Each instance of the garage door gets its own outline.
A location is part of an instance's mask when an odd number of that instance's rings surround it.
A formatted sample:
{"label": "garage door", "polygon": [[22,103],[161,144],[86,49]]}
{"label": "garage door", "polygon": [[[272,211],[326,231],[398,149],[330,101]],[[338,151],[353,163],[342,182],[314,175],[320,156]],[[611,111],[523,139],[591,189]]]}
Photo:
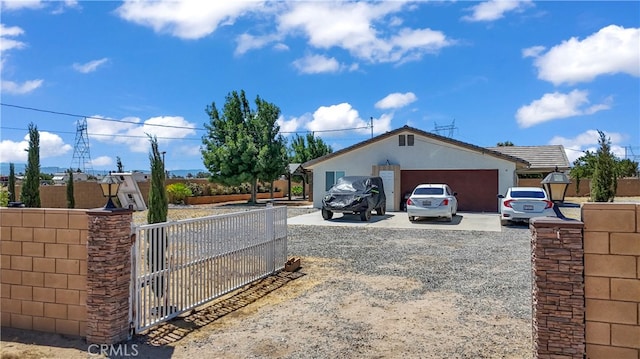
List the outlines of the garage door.
{"label": "garage door", "polygon": [[410,192],[419,184],[424,183],[443,183],[448,184],[457,195],[459,211],[480,212],[498,212],[498,170],[401,170],[401,193],[404,194]]}

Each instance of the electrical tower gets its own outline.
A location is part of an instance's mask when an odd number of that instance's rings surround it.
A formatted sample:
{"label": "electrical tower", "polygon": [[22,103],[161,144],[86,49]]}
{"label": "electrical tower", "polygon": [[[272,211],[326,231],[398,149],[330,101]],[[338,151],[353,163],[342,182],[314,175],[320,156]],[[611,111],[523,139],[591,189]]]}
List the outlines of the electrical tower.
{"label": "electrical tower", "polygon": [[87,123],[86,118],[83,118],[77,122],[77,127],[75,141],[74,151],[72,160],[71,169],[75,170],[80,169],[84,173],[89,174],[93,174],[89,145],[89,139],[87,131]]}
{"label": "electrical tower", "polygon": [[[453,137],[454,131],[458,128],[456,127],[455,126],[455,118],[450,125],[443,125],[439,126],[438,124],[434,122],[435,126],[434,128],[434,132],[439,135],[444,136],[451,138]],[[448,131],[447,135],[442,135],[444,134],[440,133],[445,131]]]}
{"label": "electrical tower", "polygon": [[[625,151],[625,159],[629,159],[636,162],[640,161],[640,147],[626,146],[624,147]],[[638,154],[634,153],[638,152]]]}

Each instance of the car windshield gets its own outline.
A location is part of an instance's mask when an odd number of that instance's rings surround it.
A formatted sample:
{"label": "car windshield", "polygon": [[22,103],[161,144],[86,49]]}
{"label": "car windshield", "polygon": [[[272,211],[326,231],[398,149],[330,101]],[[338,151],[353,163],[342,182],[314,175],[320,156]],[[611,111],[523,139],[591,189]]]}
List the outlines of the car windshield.
{"label": "car windshield", "polygon": [[527,190],[518,190],[516,191],[511,191],[511,194],[510,194],[512,198],[538,198],[542,199],[545,198],[545,193],[541,191]]}
{"label": "car windshield", "polygon": [[440,195],[444,194],[444,190],[443,188],[431,187],[420,187],[415,189],[414,194],[415,195]]}

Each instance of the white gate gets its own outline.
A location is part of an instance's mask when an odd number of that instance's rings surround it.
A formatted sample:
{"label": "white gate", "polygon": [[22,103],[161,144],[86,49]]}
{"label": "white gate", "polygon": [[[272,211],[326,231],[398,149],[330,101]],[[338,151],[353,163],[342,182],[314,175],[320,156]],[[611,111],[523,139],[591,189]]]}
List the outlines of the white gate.
{"label": "white gate", "polygon": [[287,259],[287,208],[269,206],[264,209],[169,222],[138,226],[134,231],[136,239],[132,249],[132,274],[130,316],[132,329],[138,333],[190,310],[252,282],[282,269]]}

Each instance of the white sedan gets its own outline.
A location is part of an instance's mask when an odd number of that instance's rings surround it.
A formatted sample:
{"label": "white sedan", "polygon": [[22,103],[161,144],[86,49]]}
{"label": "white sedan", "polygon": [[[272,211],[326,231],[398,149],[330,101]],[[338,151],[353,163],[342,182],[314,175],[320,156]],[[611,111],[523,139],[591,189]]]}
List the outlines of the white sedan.
{"label": "white sedan", "polygon": [[450,223],[457,212],[457,201],[456,197],[457,193],[452,191],[448,185],[444,184],[420,184],[415,188],[410,196],[407,200],[406,205],[409,220],[413,222],[419,217],[443,217]]}
{"label": "white sedan", "polygon": [[530,218],[548,216],[557,217],[556,213],[553,207],[554,203],[549,198],[546,192],[543,188],[535,187],[512,187],[507,190],[506,196],[499,195],[500,201],[500,214],[501,224],[504,226],[512,222],[528,222]]}

